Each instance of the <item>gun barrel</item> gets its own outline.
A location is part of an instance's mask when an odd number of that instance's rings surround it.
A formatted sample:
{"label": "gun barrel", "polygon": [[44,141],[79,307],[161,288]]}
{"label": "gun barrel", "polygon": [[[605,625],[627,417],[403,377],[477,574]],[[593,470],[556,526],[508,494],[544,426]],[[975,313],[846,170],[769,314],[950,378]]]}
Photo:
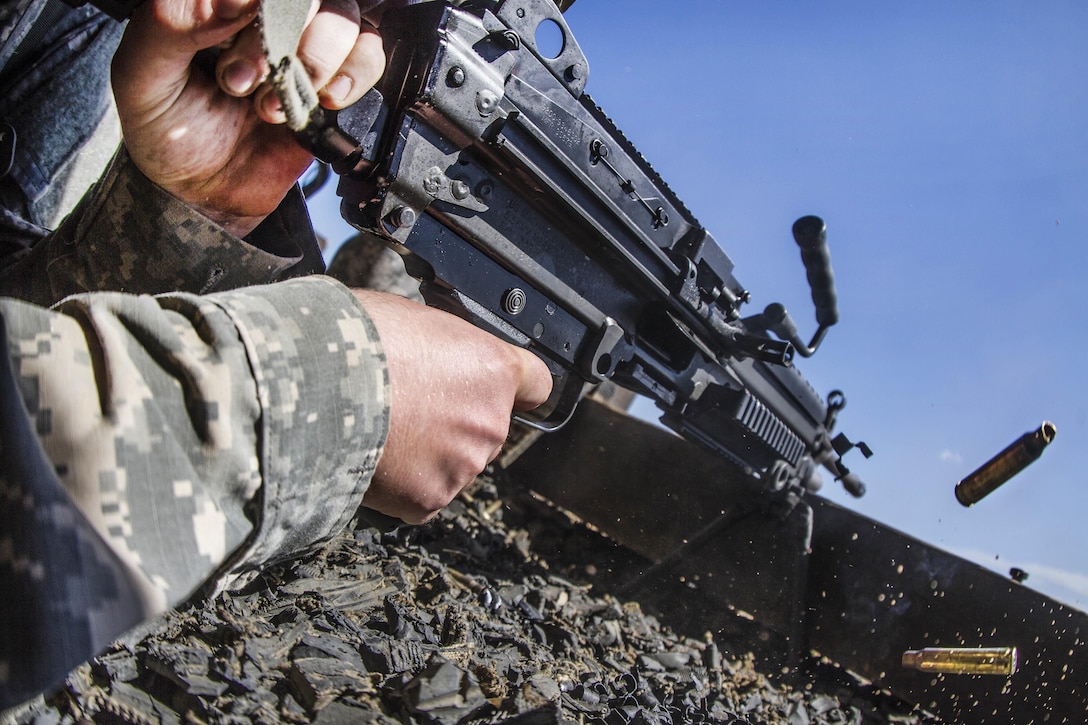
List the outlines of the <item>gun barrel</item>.
{"label": "gun barrel", "polygon": [[976,503],[994,491],[1040,457],[1043,451],[1056,435],[1056,426],[1047,420],[1036,430],[1027,432],[956,485],[955,496],[963,506],[968,507]]}

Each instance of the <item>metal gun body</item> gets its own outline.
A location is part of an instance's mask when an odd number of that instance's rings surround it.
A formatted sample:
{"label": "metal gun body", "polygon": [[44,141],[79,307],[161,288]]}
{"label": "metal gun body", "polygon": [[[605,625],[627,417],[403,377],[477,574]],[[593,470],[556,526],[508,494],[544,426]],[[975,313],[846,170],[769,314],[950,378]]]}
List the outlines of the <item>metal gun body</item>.
{"label": "metal gun body", "polygon": [[[525,421],[547,430],[564,424],[589,386],[609,379],[657,402],[669,427],[727,457],[770,489],[802,489],[812,481],[813,461],[825,464],[839,479],[848,475],[829,439],[834,413],[792,364],[793,347],[740,317],[740,308],[749,295],[733,276],[733,262],[624,137],[583,92],[589,65],[552,0],[507,0],[460,7],[431,1],[387,13],[381,27],[388,56],[387,71],[374,92],[337,120],[357,143],[352,153],[334,152],[343,217],[356,228],[376,234],[404,255],[407,271],[419,279],[427,302],[454,312],[508,341],[535,351],[549,366],[555,381],[552,399]],[[552,58],[536,47],[536,32],[542,22],[557,25],[563,33],[563,48]]]}

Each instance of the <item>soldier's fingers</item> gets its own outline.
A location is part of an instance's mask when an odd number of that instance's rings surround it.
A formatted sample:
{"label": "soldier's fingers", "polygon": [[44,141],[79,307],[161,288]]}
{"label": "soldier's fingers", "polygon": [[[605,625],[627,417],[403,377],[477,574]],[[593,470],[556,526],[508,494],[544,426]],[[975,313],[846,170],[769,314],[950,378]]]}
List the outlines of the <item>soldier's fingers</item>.
{"label": "soldier's fingers", "polygon": [[265,56],[259,27],[254,24],[248,26],[238,33],[231,45],[220,53],[216,66],[216,75],[219,86],[227,94],[238,97],[249,96],[269,75],[269,66]]}
{"label": "soldier's fingers", "polygon": [[215,0],[214,5],[214,12],[217,17],[224,20],[232,20],[238,18],[247,13],[251,12],[256,4],[255,0]]}
{"label": "soldier's fingers", "polygon": [[217,45],[237,33],[256,16],[256,0],[239,0],[229,5],[214,5],[186,0],[156,0],[136,7],[113,61],[112,80],[120,106],[130,122],[134,116],[157,115],[177,99],[190,80],[192,60],[199,51]]}
{"label": "soldier's fingers", "polygon": [[385,67],[385,58],[381,34],[364,20],[357,41],[340,67],[319,92],[322,104],[327,107],[337,109],[344,108],[358,101],[380,79]]}
{"label": "soldier's fingers", "polygon": [[153,25],[161,51],[176,50],[191,53],[214,46],[237,31],[256,16],[258,9],[258,0],[213,0],[209,3],[198,0],[154,0],[142,4],[133,12],[134,25]]}
{"label": "soldier's fingers", "polygon": [[262,84],[254,94],[253,102],[259,116],[268,123],[281,124],[286,122],[286,116],[280,100],[273,87],[269,84]]}
{"label": "soldier's fingers", "polygon": [[[324,106],[336,109],[344,108],[359,100],[376,82],[384,71],[385,59],[381,37],[377,30],[365,21],[349,23],[349,18],[338,12],[325,11],[323,5],[323,11],[318,13],[307,29],[300,44],[299,57],[306,68]],[[267,85],[259,89],[254,100],[261,117],[270,122],[282,123],[285,118],[279,98]]]}
{"label": "soldier's fingers", "polygon": [[351,0],[323,0],[317,13],[307,26],[300,40],[298,55],[316,88],[321,88],[326,84],[348,56],[359,35],[360,17],[357,5]]}
{"label": "soldier's fingers", "polygon": [[529,410],[539,406],[546,402],[551,392],[553,383],[551,375],[546,364],[534,354],[520,348],[514,348],[520,357],[521,371],[517,390],[515,394],[514,410],[520,411]]}

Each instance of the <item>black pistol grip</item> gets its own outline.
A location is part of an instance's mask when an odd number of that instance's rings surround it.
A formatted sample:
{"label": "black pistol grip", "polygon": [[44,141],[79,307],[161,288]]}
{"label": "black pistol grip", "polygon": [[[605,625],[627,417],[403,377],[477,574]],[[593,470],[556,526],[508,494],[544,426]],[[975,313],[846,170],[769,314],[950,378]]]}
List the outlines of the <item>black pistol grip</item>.
{"label": "black pistol grip", "polygon": [[830,327],[838,322],[837,297],[834,286],[834,277],[826,237],[826,226],[823,220],[816,216],[804,216],[795,222],[792,229],[794,238],[801,250],[802,260],[805,266],[813,301],[816,307],[816,315],[818,324],[823,327]]}

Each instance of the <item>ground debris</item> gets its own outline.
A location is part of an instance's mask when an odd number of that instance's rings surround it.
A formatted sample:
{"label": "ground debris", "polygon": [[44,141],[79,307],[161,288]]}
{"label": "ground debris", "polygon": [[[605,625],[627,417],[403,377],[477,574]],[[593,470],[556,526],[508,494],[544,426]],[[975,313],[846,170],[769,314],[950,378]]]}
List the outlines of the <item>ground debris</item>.
{"label": "ground debris", "polygon": [[26,713],[19,722],[356,723],[442,725],[605,723],[660,725],[687,723],[768,723],[790,725],[937,722],[933,718],[860,686],[794,687],[758,672],[752,660],[709,634],[699,639],[678,635],[634,602],[599,593],[608,570],[622,568],[615,545],[595,532],[545,510],[529,493],[504,486],[501,498],[495,480],[484,478],[429,525],[386,533],[363,527],[345,532],[307,559],[270,568],[241,591],[222,594],[165,616],[124,639],[70,676],[64,686]]}

